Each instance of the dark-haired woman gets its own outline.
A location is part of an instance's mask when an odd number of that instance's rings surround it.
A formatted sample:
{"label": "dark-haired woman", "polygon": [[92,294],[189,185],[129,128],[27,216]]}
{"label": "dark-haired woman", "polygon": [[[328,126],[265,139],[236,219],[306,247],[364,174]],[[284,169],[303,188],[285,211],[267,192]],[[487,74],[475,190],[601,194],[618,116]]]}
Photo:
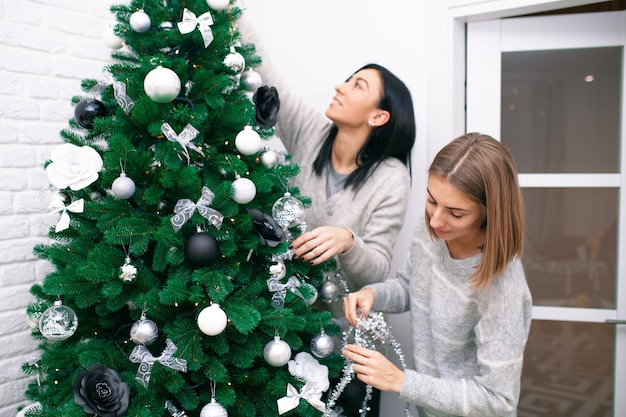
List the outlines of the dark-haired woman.
{"label": "dark-haired woman", "polygon": [[[357,291],[365,285],[385,280],[390,271],[393,248],[405,218],[410,190],[410,165],[412,148],[415,141],[416,129],[412,98],[407,86],[385,67],[375,64],[365,65],[335,87],[335,94],[324,114],[313,109],[291,91],[269,62],[267,54],[244,15],[239,26],[246,42],[254,43],[264,63],[258,70],[265,84],[276,87],[280,96],[280,110],[276,126],[277,133],[293,159],[301,168],[293,184],[299,187],[302,194],[311,198],[313,204],[306,209],[307,231],[292,241],[295,256],[316,265],[336,256],[343,279],[350,291]],[[343,326],[348,326],[343,314],[341,299],[325,305]],[[362,395],[350,395],[362,399]]]}

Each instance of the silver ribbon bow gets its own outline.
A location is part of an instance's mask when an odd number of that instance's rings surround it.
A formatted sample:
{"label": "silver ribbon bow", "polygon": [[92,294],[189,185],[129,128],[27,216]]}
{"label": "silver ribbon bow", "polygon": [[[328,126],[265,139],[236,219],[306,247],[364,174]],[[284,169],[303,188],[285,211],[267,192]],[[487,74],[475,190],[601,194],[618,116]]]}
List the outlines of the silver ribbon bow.
{"label": "silver ribbon bow", "polygon": [[120,81],[115,80],[113,76],[108,72],[103,72],[103,76],[104,80],[95,85],[90,91],[90,93],[95,94],[99,94],[106,89],[109,85],[113,85],[114,92],[114,96],[119,106],[123,109],[126,114],[129,114],[134,107],[135,103],[130,97],[126,95],[126,84]]}
{"label": "silver ribbon bow", "polygon": [[287,395],[277,400],[278,411],[280,415],[295,408],[299,405],[300,399],[304,399],[316,409],[322,412],[326,412],[325,403],[321,399],[322,392],[316,391],[314,387],[307,382],[299,393],[292,384],[287,384]]}
{"label": "silver ribbon bow", "polygon": [[187,148],[192,149],[204,157],[204,152],[191,142],[200,133],[197,129],[190,124],[187,124],[181,133],[177,134],[169,124],[166,122],[161,125],[161,130],[170,142],[177,142],[183,148],[183,152],[187,160],[188,165],[190,162],[190,156]]}
{"label": "silver ribbon bow", "polygon": [[82,213],[84,210],[84,199],[80,199],[73,202],[67,206],[65,206],[61,197],[57,197],[50,203],[49,208],[52,210],[50,214],[61,212],[60,218],[55,228],[55,232],[58,233],[69,228],[70,218],[68,212],[77,213]]}
{"label": "silver ribbon bow", "polygon": [[279,278],[274,275],[267,280],[268,290],[273,293],[271,302],[273,307],[278,309],[284,307],[284,300],[288,289],[291,291],[306,302],[307,302],[306,298],[302,294],[297,288],[301,286],[302,284],[295,275],[291,277],[287,280],[287,283],[283,284]]}
{"label": "silver ribbon bow", "polygon": [[177,347],[170,339],[166,339],[166,347],[160,357],[154,357],[146,347],[142,345],[138,345],[134,348],[129,358],[132,363],[140,363],[135,379],[139,382],[147,389],[149,383],[152,367],[155,362],[158,362],[167,367],[184,372],[187,370],[187,362],[185,359],[175,358],[173,356],[177,349]]}
{"label": "silver ribbon bow", "polygon": [[199,200],[195,203],[189,199],[182,199],[178,201],[174,208],[175,215],[171,220],[172,225],[176,232],[189,220],[196,210],[201,215],[210,222],[218,229],[221,227],[223,219],[223,215],[218,211],[209,207],[216,195],[207,187],[205,185],[202,189],[202,194]]}
{"label": "silver ribbon bow", "polygon": [[201,34],[203,39],[205,48],[211,43],[214,38],[210,26],[214,23],[210,12],[206,12],[198,17],[192,12],[186,8],[183,10],[183,17],[182,21],[177,23],[179,31],[183,34],[187,34],[195,30],[197,27]]}

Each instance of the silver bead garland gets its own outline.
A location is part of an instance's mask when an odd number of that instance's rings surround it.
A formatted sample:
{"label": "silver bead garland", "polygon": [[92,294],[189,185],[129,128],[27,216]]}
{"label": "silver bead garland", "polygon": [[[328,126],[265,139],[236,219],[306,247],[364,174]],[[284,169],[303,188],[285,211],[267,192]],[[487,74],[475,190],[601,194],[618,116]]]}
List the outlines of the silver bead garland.
{"label": "silver bead garland", "polygon": [[[406,369],[406,365],[405,358],[399,343],[391,333],[391,329],[386,323],[382,313],[375,312],[371,312],[364,318],[362,312],[358,311],[357,327],[351,326],[343,332],[342,345],[342,352],[349,343],[350,336],[353,336],[353,344],[375,351],[375,343],[378,341],[391,345],[400,362],[403,369]],[[335,387],[327,401],[324,417],[331,417],[336,414],[333,408],[345,388],[354,376],[353,361],[345,357],[345,365],[342,371],[342,376],[339,382]],[[372,396],[372,386],[366,384],[366,394],[360,412],[360,417],[366,417],[368,410],[368,403]],[[408,402],[405,411],[406,417],[412,417]]]}

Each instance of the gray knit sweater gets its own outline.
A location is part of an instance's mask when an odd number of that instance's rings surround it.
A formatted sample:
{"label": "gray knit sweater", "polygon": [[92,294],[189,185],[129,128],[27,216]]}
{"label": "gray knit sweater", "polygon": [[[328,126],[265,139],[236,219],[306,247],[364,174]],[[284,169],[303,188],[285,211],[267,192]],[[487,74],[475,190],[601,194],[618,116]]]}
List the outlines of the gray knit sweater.
{"label": "gray knit sweater", "polygon": [[519,394],[523,355],[531,322],[532,302],[521,263],[518,258],[509,264],[502,276],[498,277],[487,290],[475,291],[470,289],[467,279],[480,260],[481,254],[465,259],[452,259],[444,240],[430,237],[423,221],[418,223],[410,251],[395,277],[371,286],[376,294],[373,310],[388,312],[402,312],[410,309],[413,351],[414,370],[407,370],[399,398],[417,406],[420,416],[515,416]]}
{"label": "gray knit sweater", "polygon": [[[348,187],[327,198],[326,191],[327,171],[318,176],[313,170],[313,163],[332,123],[321,113],[313,109],[291,91],[272,65],[257,34],[245,15],[237,21],[245,43],[254,43],[264,64],[255,70],[262,76],[263,84],[277,87],[281,104],[276,127],[277,133],[295,162],[300,166],[301,171],[292,184],[298,186],[302,194],[311,198],[312,204],[306,211],[307,231],[319,226],[348,227],[356,237],[352,249],[338,257],[346,281],[351,292],[365,285],[384,280],[389,273],[393,248],[405,218],[410,188],[410,175],[405,165],[395,158],[388,158],[381,163],[357,192]],[[343,317],[340,301],[330,306],[336,317]],[[347,74],[338,74],[340,80]]]}

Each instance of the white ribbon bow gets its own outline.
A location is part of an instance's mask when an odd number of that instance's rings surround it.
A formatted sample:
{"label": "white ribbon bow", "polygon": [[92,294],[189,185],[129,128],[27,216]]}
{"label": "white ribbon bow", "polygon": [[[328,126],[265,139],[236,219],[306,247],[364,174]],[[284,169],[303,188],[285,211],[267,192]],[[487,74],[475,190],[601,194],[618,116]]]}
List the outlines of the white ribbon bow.
{"label": "white ribbon bow", "polygon": [[196,210],[201,215],[215,226],[219,230],[223,221],[223,215],[216,210],[209,207],[216,195],[207,187],[205,185],[202,189],[202,194],[197,203],[193,203],[193,201],[189,199],[182,199],[177,202],[174,209],[175,215],[171,220],[172,226],[177,233],[183,225],[190,219]]}
{"label": "white ribbon bow", "polygon": [[187,34],[195,30],[197,27],[201,34],[203,39],[205,48],[211,43],[214,38],[210,26],[214,23],[210,12],[206,12],[198,17],[192,12],[186,8],[183,10],[183,20],[177,23],[179,31],[183,34]]}
{"label": "white ribbon bow", "polygon": [[61,198],[56,198],[50,203],[49,208],[52,210],[50,214],[61,212],[61,215],[54,232],[58,233],[69,228],[70,220],[69,216],[68,211],[74,213],[82,213],[84,210],[84,199],[80,199],[71,203],[67,206],[65,206]]}
{"label": "white ribbon bow", "polygon": [[95,85],[89,92],[95,95],[102,93],[109,85],[113,85],[114,92],[114,96],[118,104],[124,111],[127,115],[135,107],[135,103],[126,93],[126,84],[120,81],[118,81],[113,77],[111,73],[104,71],[103,76],[104,80]]}
{"label": "white ribbon bow", "polygon": [[190,156],[187,148],[191,149],[204,156],[203,151],[191,142],[200,133],[197,129],[190,124],[187,124],[181,133],[177,134],[169,124],[166,122],[161,125],[161,130],[167,138],[170,141],[179,143],[182,148],[188,164],[190,163]]}
{"label": "white ribbon bow", "polygon": [[313,386],[307,383],[303,387],[301,392],[299,393],[296,388],[289,384],[287,386],[287,395],[277,400],[279,415],[291,410],[295,408],[299,405],[300,399],[303,399],[319,411],[325,412],[325,404],[321,400],[322,392],[317,392]]}

